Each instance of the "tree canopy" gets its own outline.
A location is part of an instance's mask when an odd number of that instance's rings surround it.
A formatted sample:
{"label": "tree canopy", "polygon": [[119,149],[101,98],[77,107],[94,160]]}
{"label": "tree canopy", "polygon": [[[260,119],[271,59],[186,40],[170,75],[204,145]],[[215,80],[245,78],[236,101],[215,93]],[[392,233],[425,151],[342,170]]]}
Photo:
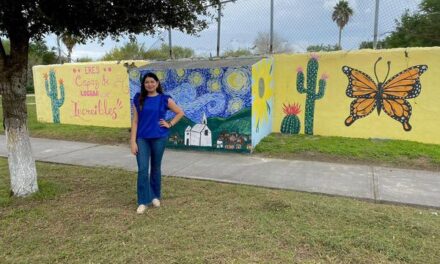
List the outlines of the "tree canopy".
{"label": "tree canopy", "polygon": [[320,44],[318,45],[310,45],[307,47],[307,51],[310,52],[311,52],[326,51],[324,52],[335,51],[340,50],[340,48],[338,44],[333,45],[327,44],[329,45]]}
{"label": "tree canopy", "polygon": [[407,10],[396,23],[396,30],[391,33],[385,40],[386,46],[387,48],[406,47],[417,47],[440,46],[440,0],[423,0],[419,6],[419,10],[413,13],[411,13]]}
{"label": "tree canopy", "polygon": [[243,48],[239,48],[235,50],[229,49],[223,52],[222,56],[227,57],[234,57],[247,56],[251,56],[252,54],[252,53],[249,49]]}
{"label": "tree canopy", "polygon": [[21,0],[0,0],[0,32],[7,35],[17,33],[27,33],[26,36],[32,38],[42,38],[45,34],[52,33],[61,35],[67,32],[83,41],[87,38],[94,37],[102,39],[108,36],[117,38],[122,34],[154,33],[158,26],[168,26],[190,34],[200,31],[207,25],[206,21],[200,19],[197,15],[208,15],[205,6],[206,4],[219,2],[215,0],[170,0],[166,1],[160,0],[66,0],[60,1],[48,0],[25,1]]}
{"label": "tree canopy", "polygon": [[[362,41],[359,45],[359,49],[373,49],[373,41]],[[376,48],[377,49],[382,49],[387,48],[386,45],[385,41],[377,41]]]}
{"label": "tree canopy", "polygon": [[341,46],[341,38],[342,30],[349,21],[350,18],[353,14],[353,10],[349,5],[348,1],[342,0],[340,0],[334,7],[334,9],[332,15],[332,20],[335,21],[339,28],[339,39],[338,44],[339,48],[343,48]]}
{"label": "tree canopy", "polygon": [[77,38],[71,34],[67,32],[61,36],[61,39],[63,43],[67,49],[68,53],[67,54],[67,61],[70,62],[71,62],[71,57],[72,51],[74,46],[79,42]]}
{"label": "tree canopy", "polygon": [[[165,60],[169,59],[169,46],[165,44],[161,44],[160,48],[151,49],[147,49],[144,44],[141,44],[136,41],[131,41],[126,43],[122,46],[113,48],[110,52],[106,53],[102,59],[103,60],[140,60],[144,59],[161,60]],[[189,58],[194,56],[194,49],[177,46],[173,46],[172,48],[174,59]]]}
{"label": "tree canopy", "polygon": [[[254,45],[254,53],[257,54],[265,54],[269,53],[270,45],[270,34],[267,32],[259,32],[253,43]],[[273,36],[273,53],[288,53],[293,51],[293,50],[288,44],[288,42],[281,37],[276,33],[274,33]]]}

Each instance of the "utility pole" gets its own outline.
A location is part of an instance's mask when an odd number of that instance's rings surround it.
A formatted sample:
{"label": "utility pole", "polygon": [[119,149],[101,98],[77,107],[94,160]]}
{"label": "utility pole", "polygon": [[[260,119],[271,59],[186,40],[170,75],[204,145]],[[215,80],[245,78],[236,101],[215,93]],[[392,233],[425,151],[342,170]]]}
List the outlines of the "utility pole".
{"label": "utility pole", "polygon": [[375,11],[374,29],[373,44],[373,49],[376,49],[377,47],[378,28],[379,10],[379,0],[376,0]]}
{"label": "utility pole", "polygon": [[220,54],[220,40],[221,22],[221,5],[230,2],[234,2],[237,0],[228,0],[224,1],[221,1],[217,4],[203,6],[206,8],[211,6],[216,5],[218,6],[218,20],[217,37],[217,46],[216,53],[218,58]]}
{"label": "utility pole", "polygon": [[61,38],[60,35],[56,35],[57,44],[58,54],[58,64],[61,64],[61,53],[60,38]]}
{"label": "utility pole", "polygon": [[169,43],[169,55],[171,60],[175,59],[174,58],[172,48],[172,38],[171,31],[171,27],[172,26],[168,27]]}
{"label": "utility pole", "polygon": [[271,0],[270,15],[270,42],[269,53],[272,54],[273,52],[273,31],[274,13],[274,0]]}
{"label": "utility pole", "polygon": [[221,6],[222,2],[219,2],[218,7],[218,21],[217,38],[217,43],[216,56],[219,57],[220,51],[220,39],[221,23]]}

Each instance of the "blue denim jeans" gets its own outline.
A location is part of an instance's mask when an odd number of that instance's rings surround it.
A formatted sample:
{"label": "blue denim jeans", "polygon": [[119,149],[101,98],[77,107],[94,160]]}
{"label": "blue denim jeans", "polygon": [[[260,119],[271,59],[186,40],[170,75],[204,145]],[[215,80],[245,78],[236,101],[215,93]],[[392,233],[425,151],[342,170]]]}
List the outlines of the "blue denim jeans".
{"label": "blue denim jeans", "polygon": [[[167,140],[167,136],[162,138],[146,139],[137,139],[138,153],[136,156],[138,167],[137,189],[138,205],[142,204],[147,205],[151,203],[154,198],[160,199],[161,195],[161,163]],[[150,167],[150,162],[151,164],[151,170]]]}

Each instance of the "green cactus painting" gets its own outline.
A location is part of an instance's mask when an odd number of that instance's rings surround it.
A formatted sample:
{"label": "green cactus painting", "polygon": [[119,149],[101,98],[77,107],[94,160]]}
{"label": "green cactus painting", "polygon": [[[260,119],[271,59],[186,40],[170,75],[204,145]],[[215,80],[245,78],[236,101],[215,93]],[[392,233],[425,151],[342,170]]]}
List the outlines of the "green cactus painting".
{"label": "green cactus painting", "polygon": [[315,105],[315,101],[320,99],[324,96],[326,83],[328,76],[325,74],[322,75],[318,85],[319,89],[316,94],[316,88],[318,71],[319,65],[318,60],[318,56],[313,53],[308,62],[307,69],[307,89],[304,85],[304,75],[302,67],[297,67],[297,89],[299,93],[306,93],[305,118],[305,134],[313,135],[314,113]]}
{"label": "green cactus painting", "polygon": [[300,121],[297,115],[301,112],[299,104],[292,104],[294,105],[289,104],[287,105],[283,104],[283,110],[286,115],[283,119],[282,122],[280,131],[284,134],[299,134],[300,128]]}
{"label": "green cactus painting", "polygon": [[58,98],[58,90],[55,72],[52,68],[49,72],[49,76],[47,74],[44,74],[45,82],[45,87],[47,96],[50,98],[51,102],[52,111],[53,119],[53,123],[60,123],[60,117],[59,108],[63,105],[65,97],[63,80],[61,78],[59,81],[60,98]]}

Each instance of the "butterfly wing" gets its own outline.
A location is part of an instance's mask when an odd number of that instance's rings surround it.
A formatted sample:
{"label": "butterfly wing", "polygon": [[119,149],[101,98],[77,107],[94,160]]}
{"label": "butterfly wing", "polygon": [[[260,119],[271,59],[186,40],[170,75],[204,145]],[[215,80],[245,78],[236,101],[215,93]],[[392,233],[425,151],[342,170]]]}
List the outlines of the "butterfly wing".
{"label": "butterfly wing", "polygon": [[350,106],[350,116],[346,118],[345,123],[346,126],[350,126],[352,123],[358,119],[365,117],[368,115],[375,109],[376,105],[376,99],[374,98],[358,98],[353,101],[352,102]]}
{"label": "butterfly wing", "polygon": [[378,90],[377,86],[370,76],[363,72],[352,68],[348,66],[343,66],[342,70],[348,78],[348,85],[346,91],[346,95],[351,98],[356,98],[350,105],[350,116],[347,117],[345,121],[345,125],[349,126],[355,121],[360,118],[366,117],[368,115],[375,109],[376,105],[376,95],[378,94]]}
{"label": "butterfly wing", "polygon": [[412,113],[412,108],[409,102],[404,99],[416,98],[420,94],[421,90],[420,76],[428,69],[427,65],[416,65],[400,72],[383,84],[382,103],[382,108],[387,115],[401,123],[405,131],[410,131],[413,127],[408,123]]}
{"label": "butterfly wing", "polygon": [[413,127],[409,124],[409,120],[411,116],[412,112],[412,108],[409,102],[404,99],[396,98],[392,98],[388,99],[382,99],[382,108],[387,115],[399,122],[403,125],[403,129],[406,131],[410,131]]}
{"label": "butterfly wing", "polygon": [[342,70],[348,78],[348,85],[346,91],[346,95],[351,98],[373,98],[377,95],[378,90],[377,86],[370,76],[363,72],[348,66],[342,66]]}
{"label": "butterfly wing", "polygon": [[420,76],[428,69],[428,65],[418,65],[411,67],[404,70],[395,75],[387,81],[382,85],[383,91],[382,98],[395,98],[408,99],[417,97],[420,94],[421,90]]}

